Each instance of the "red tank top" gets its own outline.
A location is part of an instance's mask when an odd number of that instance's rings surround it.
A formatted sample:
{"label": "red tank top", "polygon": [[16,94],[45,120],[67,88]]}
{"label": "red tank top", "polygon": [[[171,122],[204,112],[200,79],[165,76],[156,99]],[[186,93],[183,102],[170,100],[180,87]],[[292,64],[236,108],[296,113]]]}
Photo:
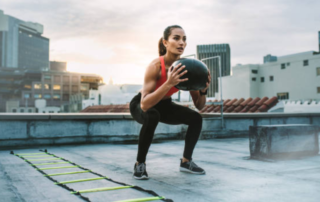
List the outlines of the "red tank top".
{"label": "red tank top", "polygon": [[[167,79],[166,68],[165,69],[164,57],[162,56],[160,56],[161,66],[161,78],[157,81],[156,85],[156,89],[155,90],[159,88]],[[180,90],[174,87],[172,87],[168,92],[166,95],[166,96],[170,96],[175,93],[179,91]]]}

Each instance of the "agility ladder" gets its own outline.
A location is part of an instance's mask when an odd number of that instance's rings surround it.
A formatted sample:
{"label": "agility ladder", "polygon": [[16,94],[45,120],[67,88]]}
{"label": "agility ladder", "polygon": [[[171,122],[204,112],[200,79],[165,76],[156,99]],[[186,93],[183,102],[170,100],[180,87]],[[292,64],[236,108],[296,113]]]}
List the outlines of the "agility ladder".
{"label": "agility ladder", "polygon": [[[62,158],[50,153],[46,150],[39,150],[43,153],[26,153],[14,154],[13,150],[10,153],[24,160],[33,167],[57,185],[69,190],[71,194],[75,194],[84,200],[90,202],[89,198],[82,195],[82,193],[96,192],[114,190],[131,188],[151,194],[153,197],[142,198],[117,201],[115,202],[141,202],[148,201],[161,200],[167,202],[173,202],[173,200],[160,196],[152,190],[146,190],[138,186],[130,185],[120,182],[118,182],[106,176],[104,176],[93,171],[76,164],[66,159]],[[81,182],[89,181],[93,181],[96,180],[107,180],[124,186],[110,187],[105,187],[85,190],[81,190],[77,191],[67,186],[66,184]],[[51,177],[54,176],[63,175],[78,174],[82,173],[91,173],[100,177],[94,178],[80,179],[76,180],[59,182]],[[79,168],[84,171],[70,172],[50,174],[45,173],[44,170],[59,169],[64,169],[67,168]],[[58,164],[70,164],[74,166],[66,166],[52,167],[40,168],[37,166],[46,165],[55,165]],[[59,161],[61,162],[49,163],[41,163],[41,161]]]}

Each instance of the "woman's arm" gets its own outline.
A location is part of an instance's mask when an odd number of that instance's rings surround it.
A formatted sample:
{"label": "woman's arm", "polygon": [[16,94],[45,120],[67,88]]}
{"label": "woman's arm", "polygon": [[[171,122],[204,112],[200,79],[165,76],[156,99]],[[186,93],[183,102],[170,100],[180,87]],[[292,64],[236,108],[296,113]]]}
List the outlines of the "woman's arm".
{"label": "woman's arm", "polygon": [[180,64],[173,68],[173,70],[169,69],[167,77],[167,81],[162,85],[155,91],[157,80],[159,73],[159,59],[155,59],[147,68],[145,75],[143,89],[142,88],[141,104],[141,108],[144,112],[146,111],[158,103],[167,93],[172,87],[176,85],[180,82],[188,80],[189,79],[179,79],[180,77],[186,73],[186,71],[180,74],[179,73],[184,67],[184,66],[180,68],[177,70],[177,68],[182,64]]}
{"label": "woman's arm", "polygon": [[[191,96],[193,100],[194,104],[198,110],[200,110],[204,108],[206,101],[206,95],[200,95],[199,91],[190,91]],[[208,74],[209,72],[208,78],[208,82],[206,84],[206,88],[202,89],[201,91],[204,93],[208,88],[211,81],[211,75],[209,70]]]}

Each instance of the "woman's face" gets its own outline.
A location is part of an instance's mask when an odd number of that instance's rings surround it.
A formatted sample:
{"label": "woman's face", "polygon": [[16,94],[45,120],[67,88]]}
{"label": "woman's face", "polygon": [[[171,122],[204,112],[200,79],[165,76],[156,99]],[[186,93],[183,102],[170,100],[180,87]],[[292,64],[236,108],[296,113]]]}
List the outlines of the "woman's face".
{"label": "woman's face", "polygon": [[184,30],[179,28],[173,28],[171,31],[171,33],[167,40],[163,40],[163,44],[164,44],[167,50],[167,52],[169,52],[173,54],[182,55],[187,44],[186,41],[186,36]]}

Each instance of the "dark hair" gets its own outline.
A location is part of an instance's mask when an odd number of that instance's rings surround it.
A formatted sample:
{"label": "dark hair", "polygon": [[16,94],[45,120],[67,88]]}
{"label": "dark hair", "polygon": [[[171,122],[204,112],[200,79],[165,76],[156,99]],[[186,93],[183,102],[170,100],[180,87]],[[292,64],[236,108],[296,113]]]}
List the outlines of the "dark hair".
{"label": "dark hair", "polygon": [[177,28],[184,29],[181,26],[177,25],[171,25],[173,26],[168,26],[164,31],[163,36],[159,41],[158,46],[159,56],[165,55],[166,53],[166,48],[163,43],[163,41],[162,43],[163,39],[168,40],[168,39],[171,34],[171,30],[175,28]]}

